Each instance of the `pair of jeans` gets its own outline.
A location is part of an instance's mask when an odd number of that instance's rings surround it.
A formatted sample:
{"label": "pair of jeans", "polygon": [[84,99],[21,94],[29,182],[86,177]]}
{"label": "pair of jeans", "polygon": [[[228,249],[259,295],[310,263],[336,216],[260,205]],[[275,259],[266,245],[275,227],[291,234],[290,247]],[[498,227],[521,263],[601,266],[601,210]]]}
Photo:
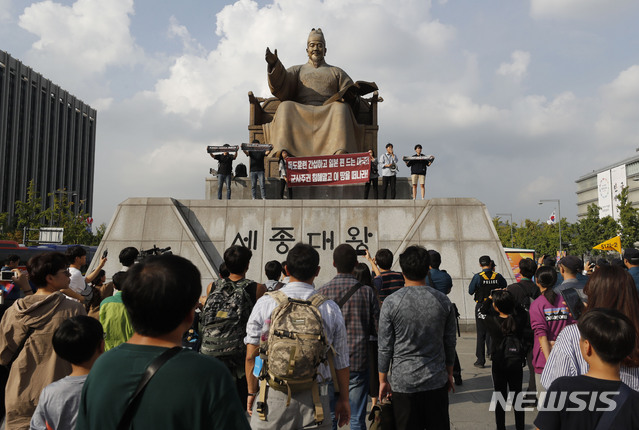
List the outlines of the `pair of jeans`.
{"label": "pair of jeans", "polygon": [[397,176],[393,175],[391,176],[383,176],[382,178],[382,182],[383,194],[382,198],[385,199],[387,198],[387,190],[390,184],[391,191],[390,196],[391,200],[396,198],[396,177]]}
{"label": "pair of jeans", "polygon": [[[369,384],[369,372],[368,370],[359,372],[350,372],[349,386],[349,390],[348,394],[351,411],[350,422],[350,426],[351,430],[366,430],[366,415],[368,402]],[[331,413],[332,426],[333,430],[337,430],[337,422],[335,416],[335,401],[334,388],[332,384],[329,385],[329,394]],[[340,392],[340,396],[347,394]]]}
{"label": "pair of jeans", "polygon": [[251,183],[251,194],[253,199],[257,199],[257,189],[256,191],[258,180],[261,194],[261,199],[265,199],[265,176],[264,171],[250,171]]}
{"label": "pair of jeans", "polygon": [[218,199],[221,200],[222,198],[222,191],[224,183],[226,183],[227,191],[227,200],[231,200],[231,175],[226,175],[218,174]]}

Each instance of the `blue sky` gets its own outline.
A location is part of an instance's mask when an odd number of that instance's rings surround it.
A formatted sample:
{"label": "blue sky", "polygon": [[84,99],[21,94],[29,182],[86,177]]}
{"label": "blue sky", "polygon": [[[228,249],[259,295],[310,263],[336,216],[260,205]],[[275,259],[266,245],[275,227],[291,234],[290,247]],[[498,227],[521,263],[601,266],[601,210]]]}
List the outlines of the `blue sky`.
{"label": "blue sky", "polygon": [[305,62],[305,38],[312,27],[322,27],[327,39],[327,61],[346,70],[354,80],[376,81],[384,101],[379,108],[379,146],[392,141],[399,155],[410,155],[416,142],[438,158],[427,176],[427,197],[475,197],[487,204],[490,213],[512,213],[516,223],[526,218],[547,219],[552,205],[537,206],[538,199],[562,199],[561,216],[576,220],[576,179],[589,172],[634,155],[639,143],[639,3],[631,0],[528,0],[524,1],[392,0],[294,0],[256,1],[77,0],[29,2],[22,0],[0,0],[0,47],[98,110],[94,220],[108,223],[118,203],[129,197],[168,196],[180,199],[203,199],[205,178],[213,165],[204,150],[207,145],[244,142],[248,140],[248,90],[267,97],[265,46],[275,48],[286,67]]}

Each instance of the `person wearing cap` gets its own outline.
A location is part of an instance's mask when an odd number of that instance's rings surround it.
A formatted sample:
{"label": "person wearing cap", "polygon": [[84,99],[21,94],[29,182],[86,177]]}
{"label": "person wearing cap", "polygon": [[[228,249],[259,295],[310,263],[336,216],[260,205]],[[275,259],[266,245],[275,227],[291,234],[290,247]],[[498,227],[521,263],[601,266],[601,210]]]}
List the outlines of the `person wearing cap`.
{"label": "person wearing cap", "polygon": [[432,163],[432,159],[422,154],[422,144],[417,144],[414,148],[416,153],[412,156],[423,158],[423,160],[412,160],[406,161],[406,165],[411,168],[411,172],[412,194],[413,200],[416,200],[418,183],[420,184],[421,190],[421,199],[424,200],[425,194],[425,178],[428,166]]}
{"label": "person wearing cap", "polygon": [[479,263],[482,270],[478,273],[474,275],[469,286],[469,294],[473,295],[476,303],[475,311],[476,331],[477,336],[476,347],[476,361],[473,366],[483,368],[485,364],[485,348],[491,349],[490,339],[485,324],[484,317],[479,311],[484,301],[488,299],[493,289],[503,289],[507,287],[507,283],[503,276],[494,270],[496,266],[493,260],[489,256],[485,255],[480,257]]}
{"label": "person wearing cap", "polygon": [[560,273],[563,278],[563,282],[557,285],[554,290],[557,294],[569,288],[575,288],[582,296],[585,282],[577,277],[582,271],[584,267],[583,261],[579,258],[573,255],[567,255],[560,260],[558,264]]}
{"label": "person wearing cap", "polygon": [[379,164],[382,168],[382,179],[383,199],[387,199],[387,192],[389,185],[391,190],[391,199],[396,199],[396,177],[398,169],[397,165],[398,161],[398,157],[393,153],[393,144],[388,142],[385,148],[387,152],[380,157]]}
{"label": "person wearing cap", "polygon": [[639,251],[635,248],[627,248],[623,255],[623,261],[627,268],[629,273],[632,277],[639,292]]}

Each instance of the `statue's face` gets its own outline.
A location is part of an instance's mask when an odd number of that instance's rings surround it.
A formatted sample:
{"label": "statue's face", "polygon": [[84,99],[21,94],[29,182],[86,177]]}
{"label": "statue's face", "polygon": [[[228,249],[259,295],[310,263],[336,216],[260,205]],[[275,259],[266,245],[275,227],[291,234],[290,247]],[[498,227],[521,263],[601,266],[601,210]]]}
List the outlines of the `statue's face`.
{"label": "statue's face", "polygon": [[324,42],[321,38],[317,37],[310,37],[307,43],[307,52],[308,56],[313,62],[317,62],[323,60],[326,52],[326,48]]}

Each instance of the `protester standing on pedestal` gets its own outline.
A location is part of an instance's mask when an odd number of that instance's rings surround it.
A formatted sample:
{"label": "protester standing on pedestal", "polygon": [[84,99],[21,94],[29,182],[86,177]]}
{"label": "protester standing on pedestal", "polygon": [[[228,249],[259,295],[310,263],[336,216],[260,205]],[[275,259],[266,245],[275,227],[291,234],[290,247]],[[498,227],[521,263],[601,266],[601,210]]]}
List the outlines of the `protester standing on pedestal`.
{"label": "protester standing on pedestal", "polygon": [[387,152],[381,156],[379,163],[382,167],[382,177],[383,199],[387,199],[387,192],[389,185],[391,189],[390,199],[395,199],[396,195],[396,177],[398,169],[397,162],[398,164],[398,158],[393,152],[393,145],[389,142],[385,147]]}

